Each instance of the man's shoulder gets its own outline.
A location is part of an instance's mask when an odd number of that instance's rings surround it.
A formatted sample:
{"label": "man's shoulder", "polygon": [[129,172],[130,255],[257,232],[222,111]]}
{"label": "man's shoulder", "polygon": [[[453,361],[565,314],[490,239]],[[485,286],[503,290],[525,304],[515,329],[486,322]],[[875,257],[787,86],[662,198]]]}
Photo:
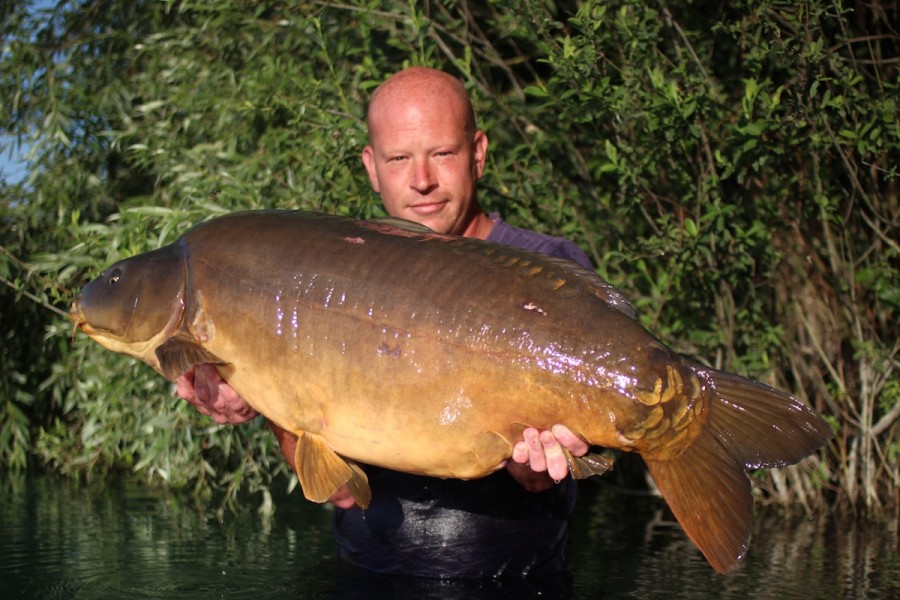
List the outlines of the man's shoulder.
{"label": "man's shoulder", "polygon": [[593,265],[585,252],[574,243],[564,238],[554,236],[509,225],[496,214],[491,214],[494,225],[487,239],[489,241],[494,242],[571,260],[580,264],[585,267],[594,270]]}

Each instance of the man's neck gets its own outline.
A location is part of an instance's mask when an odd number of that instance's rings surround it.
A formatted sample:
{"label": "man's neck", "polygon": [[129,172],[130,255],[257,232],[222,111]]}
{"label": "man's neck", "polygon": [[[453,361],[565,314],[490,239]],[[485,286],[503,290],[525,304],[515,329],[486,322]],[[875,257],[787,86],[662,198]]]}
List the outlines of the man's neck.
{"label": "man's neck", "polygon": [[487,214],[479,211],[469,222],[462,234],[465,237],[476,238],[486,240],[494,225],[493,221]]}

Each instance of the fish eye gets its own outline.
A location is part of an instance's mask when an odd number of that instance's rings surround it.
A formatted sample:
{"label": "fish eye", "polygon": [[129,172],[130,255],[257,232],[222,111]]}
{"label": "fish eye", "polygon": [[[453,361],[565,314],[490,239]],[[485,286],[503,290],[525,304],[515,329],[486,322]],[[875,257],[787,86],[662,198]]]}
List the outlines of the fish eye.
{"label": "fish eye", "polygon": [[116,269],[109,275],[108,280],[108,285],[115,285],[119,282],[121,275],[121,269]]}

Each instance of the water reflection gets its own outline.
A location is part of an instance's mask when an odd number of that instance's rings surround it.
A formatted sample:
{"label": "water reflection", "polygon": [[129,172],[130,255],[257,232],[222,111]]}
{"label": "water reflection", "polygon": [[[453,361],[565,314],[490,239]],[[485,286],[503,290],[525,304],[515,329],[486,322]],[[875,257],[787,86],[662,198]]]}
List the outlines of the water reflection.
{"label": "water reflection", "polygon": [[252,510],[238,515],[227,515],[222,521],[194,509],[177,496],[126,484],[84,487],[62,478],[30,477],[22,483],[5,482],[1,494],[3,510],[0,519],[0,598],[280,598],[296,596],[296,579],[299,572],[317,573],[318,563],[333,554],[328,517],[321,509],[293,511],[288,504],[274,519],[263,519]]}
{"label": "water reflection", "polygon": [[277,500],[278,511],[268,518],[251,509],[217,518],[196,509],[178,496],[123,483],[86,487],[65,479],[32,475],[26,478],[3,478],[0,491],[0,598],[187,598],[193,600],[212,598],[301,598],[567,598],[804,598],[900,598],[900,559],[896,522],[874,525],[823,518],[813,520],[776,514],[757,515],[750,554],[742,567],[727,576],[717,575],[689,542],[658,499],[625,495],[605,485],[583,485],[575,518],[571,577],[563,581],[523,582],[436,581],[367,575],[335,561],[329,510],[304,501],[298,494]]}

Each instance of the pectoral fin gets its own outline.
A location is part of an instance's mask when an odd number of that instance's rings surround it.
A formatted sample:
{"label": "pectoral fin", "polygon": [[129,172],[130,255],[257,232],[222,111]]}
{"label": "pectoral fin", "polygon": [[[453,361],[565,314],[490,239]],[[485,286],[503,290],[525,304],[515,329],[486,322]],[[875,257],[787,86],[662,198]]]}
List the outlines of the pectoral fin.
{"label": "pectoral fin", "polygon": [[199,364],[209,363],[214,364],[227,364],[204,348],[192,339],[178,336],[174,336],[156,349],[156,354],[160,367],[160,371],[167,379],[174,381],[178,376]]}
{"label": "pectoral fin", "polygon": [[320,503],[327,501],[342,485],[347,484],[356,503],[363,509],[367,508],[371,500],[371,494],[366,475],[358,465],[337,455],[320,436],[302,432],[298,437],[295,453],[295,469],[305,496],[309,500]]}

